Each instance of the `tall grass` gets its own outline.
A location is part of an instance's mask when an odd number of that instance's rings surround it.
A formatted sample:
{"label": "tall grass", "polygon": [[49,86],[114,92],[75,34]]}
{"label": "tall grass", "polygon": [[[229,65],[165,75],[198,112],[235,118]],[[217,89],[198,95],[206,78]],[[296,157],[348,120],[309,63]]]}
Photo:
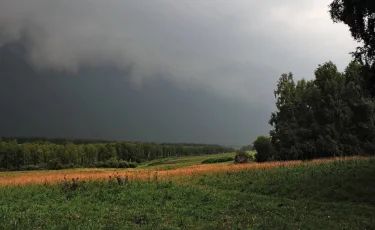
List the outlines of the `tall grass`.
{"label": "tall grass", "polygon": [[284,164],[248,164],[248,168],[236,166],[236,170],[224,170],[223,166],[207,165],[209,169],[221,169],[213,172],[202,166],[193,167],[200,172],[191,176],[181,176],[188,169],[181,169],[171,181],[163,176],[162,171],[156,172],[148,170],[134,170],[134,173],[139,172],[145,173],[145,178],[138,180],[121,173],[88,182],[80,178],[66,177],[61,180],[50,183],[0,187],[0,220],[2,229],[375,229],[375,205],[373,196],[375,185],[375,159],[353,158],[339,161],[325,160]]}
{"label": "tall grass", "polygon": [[244,170],[263,169],[269,169],[281,167],[292,167],[300,165],[307,165],[326,164],[332,162],[337,162],[334,164],[338,164],[343,161],[354,161],[368,158],[356,157],[348,157],[344,158],[340,158],[318,159],[310,161],[297,161],[275,162],[257,163],[222,165],[224,164],[201,164],[169,170],[141,169],[126,169],[110,170],[92,169],[74,170],[52,171],[41,171],[19,172],[14,172],[0,173],[0,186],[15,185],[38,184],[42,184],[46,182],[51,183],[55,183],[64,179],[80,178],[80,180],[92,181],[93,180],[101,180],[109,177],[119,175],[123,177],[126,176],[131,180],[139,180],[144,181],[148,180],[150,174],[158,173],[160,180],[178,180],[204,174],[209,174],[221,172],[232,172]]}
{"label": "tall grass", "polygon": [[[175,177],[166,177],[168,171],[134,170],[127,173],[101,174],[92,181],[86,181],[74,174],[58,180],[37,184],[0,187],[0,220],[2,229],[375,229],[375,223],[375,179],[375,159],[352,158],[343,160],[323,160],[307,162],[270,163],[226,166],[216,165],[201,165],[172,171]],[[142,174],[141,178],[131,178],[130,172]],[[185,174],[190,172],[198,172],[190,175]],[[105,171],[97,171],[101,173],[108,173]],[[18,178],[22,173],[13,177]]]}

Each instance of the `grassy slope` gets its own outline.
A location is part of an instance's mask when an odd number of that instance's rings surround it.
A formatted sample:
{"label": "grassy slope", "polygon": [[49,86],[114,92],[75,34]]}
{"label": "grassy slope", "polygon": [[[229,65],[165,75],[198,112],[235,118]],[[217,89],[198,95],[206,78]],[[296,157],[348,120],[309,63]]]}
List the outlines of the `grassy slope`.
{"label": "grassy slope", "polygon": [[[203,160],[222,157],[234,157],[236,153],[222,153],[218,154],[214,154],[194,156],[185,156],[179,157],[163,158],[150,161],[143,162],[136,168],[133,170],[142,169],[153,169],[157,170],[166,169],[172,169],[184,167],[194,165],[200,164]],[[57,170],[47,170],[25,171],[10,171],[0,172],[0,177],[11,177],[16,176],[22,174],[44,174],[47,172],[59,172],[63,174],[71,172],[83,172],[87,171],[91,172],[96,171],[100,172],[101,171],[121,171],[129,169],[111,168],[75,168],[73,169],[64,169],[56,171]]]}
{"label": "grassy slope", "polygon": [[236,153],[223,153],[219,154],[202,155],[198,156],[186,156],[174,158],[164,158],[146,162],[142,164],[138,167],[136,168],[140,168],[161,169],[172,169],[189,166],[199,164],[204,160],[208,159],[224,157],[234,157]]}
{"label": "grassy slope", "polygon": [[76,189],[71,184],[0,188],[0,228],[5,229],[35,229],[39,227],[45,229],[75,229],[79,228],[92,229],[224,229],[230,228],[263,229],[375,229],[375,223],[375,160],[371,159],[329,163],[325,165],[307,166],[299,166],[291,168],[279,168],[264,170],[250,170],[233,173],[224,172],[211,176],[199,176],[181,185],[177,185],[171,182],[132,182],[119,186],[117,182],[95,182],[78,184]]}

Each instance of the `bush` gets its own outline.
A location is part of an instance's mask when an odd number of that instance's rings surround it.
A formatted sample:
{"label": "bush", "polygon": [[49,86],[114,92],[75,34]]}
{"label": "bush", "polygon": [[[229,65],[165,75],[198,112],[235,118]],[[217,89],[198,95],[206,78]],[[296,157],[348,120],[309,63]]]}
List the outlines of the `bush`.
{"label": "bush", "polygon": [[114,157],[110,158],[107,162],[108,163],[110,168],[118,168],[119,166],[119,161]]}
{"label": "bush", "polygon": [[71,163],[72,164],[65,164],[61,166],[61,169],[70,169],[75,168],[75,165]]}
{"label": "bush", "polygon": [[223,157],[219,158],[213,158],[204,160],[200,163],[205,164],[221,163],[224,162],[232,161],[235,159],[232,157]]}
{"label": "bush", "polygon": [[129,162],[129,168],[136,168],[138,165],[136,162]]}
{"label": "bush", "polygon": [[110,167],[109,163],[101,161],[97,161],[99,162],[94,163],[94,167],[99,168],[109,168]]}
{"label": "bush", "polygon": [[129,162],[123,160],[119,160],[118,168],[129,168]]}
{"label": "bush", "polygon": [[260,136],[254,141],[253,145],[255,150],[256,150],[255,159],[257,162],[264,162],[268,160],[272,157],[273,151],[272,143],[271,142],[269,137],[264,136]]}
{"label": "bush", "polygon": [[47,167],[48,169],[57,170],[62,169],[63,167],[63,166],[58,158],[53,158],[55,159],[52,159],[48,162]]}
{"label": "bush", "polygon": [[251,152],[243,151],[245,150],[240,150],[238,151],[237,151],[236,155],[234,161],[235,159],[235,163],[248,163],[250,161],[254,161],[254,156]]}
{"label": "bush", "polygon": [[41,168],[37,165],[24,165],[26,166],[21,166],[20,170],[24,171],[39,170],[43,168]]}

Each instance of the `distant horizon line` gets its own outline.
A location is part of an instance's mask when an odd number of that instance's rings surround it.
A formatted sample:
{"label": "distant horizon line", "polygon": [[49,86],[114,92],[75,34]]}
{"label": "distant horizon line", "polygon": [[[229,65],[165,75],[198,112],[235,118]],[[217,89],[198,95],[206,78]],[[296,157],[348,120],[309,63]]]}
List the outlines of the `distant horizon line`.
{"label": "distant horizon line", "polygon": [[59,142],[70,142],[75,143],[73,142],[86,143],[108,143],[112,142],[127,143],[139,143],[165,145],[169,144],[176,145],[180,144],[185,145],[197,145],[195,146],[201,145],[199,146],[208,145],[212,145],[235,148],[236,147],[241,147],[245,145],[226,145],[214,143],[205,143],[183,142],[170,142],[162,141],[164,142],[150,141],[137,141],[123,140],[113,139],[91,138],[76,138],[56,137],[52,137],[30,136],[0,136],[0,141],[6,141],[15,140],[19,141],[23,143],[32,142],[42,141]]}

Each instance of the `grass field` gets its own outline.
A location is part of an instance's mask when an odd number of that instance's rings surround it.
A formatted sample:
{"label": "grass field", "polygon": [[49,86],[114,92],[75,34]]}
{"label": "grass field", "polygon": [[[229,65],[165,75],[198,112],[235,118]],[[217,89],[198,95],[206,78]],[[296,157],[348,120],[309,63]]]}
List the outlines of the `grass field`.
{"label": "grass field", "polygon": [[[79,170],[15,173],[0,173],[0,182],[16,180],[25,174],[29,177],[47,177],[56,173],[66,174],[67,179],[56,183],[48,183],[12,186],[0,186],[0,229],[7,229],[375,229],[375,158],[348,158],[332,160],[319,160],[308,162],[295,162],[234,165],[230,164],[196,165],[167,170],[159,168],[162,164],[149,166],[143,165],[141,169],[116,171],[108,170]],[[102,179],[89,182],[71,180],[77,173],[102,175],[94,179]],[[197,163],[202,160],[191,159]],[[143,176],[130,177],[134,174]]]}
{"label": "grass field", "polygon": [[225,157],[234,157],[236,153],[224,153],[220,154],[203,155],[197,156],[190,156],[174,158],[167,158],[159,159],[143,163],[140,167],[141,168],[149,168],[157,170],[166,169],[173,169],[183,167],[200,164],[203,160]]}

